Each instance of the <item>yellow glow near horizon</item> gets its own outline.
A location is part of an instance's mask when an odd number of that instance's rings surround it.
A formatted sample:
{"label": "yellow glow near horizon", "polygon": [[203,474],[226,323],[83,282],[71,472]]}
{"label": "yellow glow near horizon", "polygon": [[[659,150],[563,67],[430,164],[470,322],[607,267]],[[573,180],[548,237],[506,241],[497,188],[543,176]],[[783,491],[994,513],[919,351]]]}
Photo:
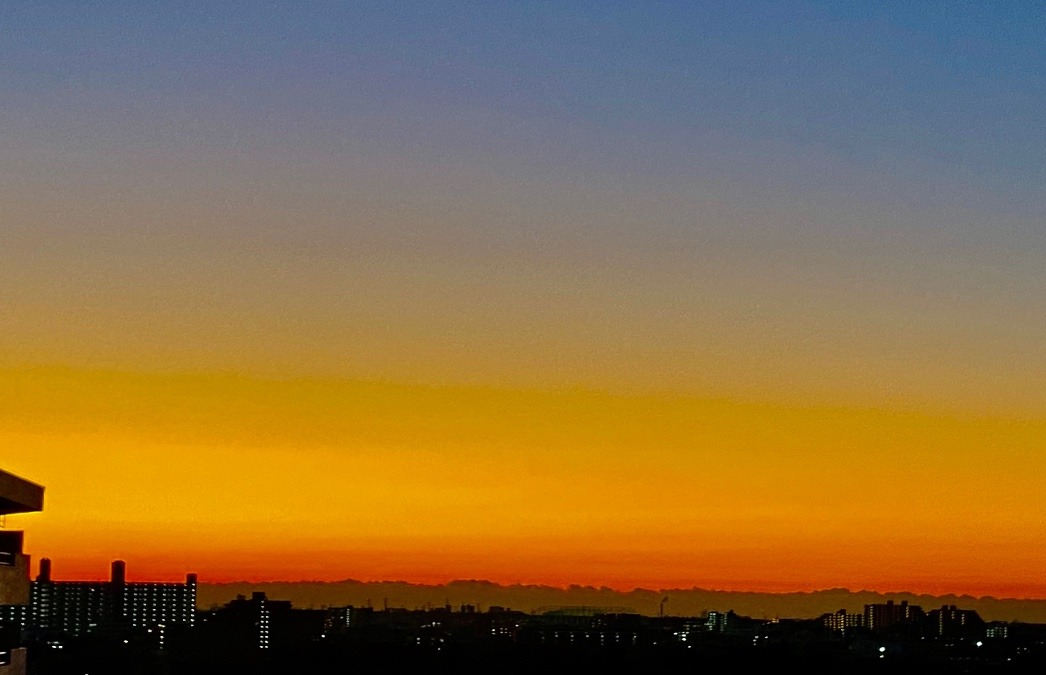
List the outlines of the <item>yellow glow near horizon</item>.
{"label": "yellow glow near horizon", "polygon": [[22,516],[33,555],[53,558],[60,576],[106,575],[109,560],[123,556],[137,575],[174,578],[192,570],[211,580],[390,578],[429,582],[463,578],[532,583],[788,590],[840,587],[937,592],[978,592],[1018,588],[1046,598],[1039,574],[1046,559],[1046,526],[1043,522],[1046,420],[742,402],[667,395],[611,395],[588,391],[442,387],[331,379],[270,380],[228,375],[139,373],[66,369],[0,370],[0,446],[5,448],[5,467],[48,487],[45,513]]}

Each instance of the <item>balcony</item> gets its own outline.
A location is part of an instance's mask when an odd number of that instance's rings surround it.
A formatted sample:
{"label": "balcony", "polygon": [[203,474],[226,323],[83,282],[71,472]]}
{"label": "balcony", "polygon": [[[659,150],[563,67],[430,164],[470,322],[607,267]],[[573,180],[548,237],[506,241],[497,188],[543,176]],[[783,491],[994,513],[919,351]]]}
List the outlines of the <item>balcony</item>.
{"label": "balcony", "polygon": [[43,507],[44,488],[14,475],[0,470],[0,516],[18,513],[25,513],[41,511]]}
{"label": "balcony", "polygon": [[[0,604],[28,604],[30,584],[29,579],[29,559],[23,552],[23,532],[17,531],[0,530]],[[0,470],[0,519],[10,514],[34,512],[42,510],[44,489],[40,486]]]}

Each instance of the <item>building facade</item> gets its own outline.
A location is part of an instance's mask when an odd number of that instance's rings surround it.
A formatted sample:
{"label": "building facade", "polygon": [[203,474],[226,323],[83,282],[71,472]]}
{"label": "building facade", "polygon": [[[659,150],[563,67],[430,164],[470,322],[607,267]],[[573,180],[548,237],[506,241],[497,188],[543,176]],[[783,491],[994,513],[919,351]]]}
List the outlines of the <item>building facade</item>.
{"label": "building facade", "polygon": [[906,600],[896,604],[893,600],[889,600],[885,603],[869,604],[864,606],[864,626],[871,631],[878,632],[888,629],[904,629],[921,628],[925,618],[925,613],[921,607],[916,605],[910,605]]}
{"label": "building facade", "polygon": [[164,629],[177,625],[194,626],[196,618],[197,576],[189,573],[184,583],[127,582],[124,561],[113,561],[111,569],[110,581],[104,582],[56,581],[52,580],[52,567],[50,559],[41,559],[40,575],[32,584],[27,629],[36,633],[76,635],[100,629]]}
{"label": "building facade", "polygon": [[[0,529],[0,605],[11,607],[24,607],[30,600],[29,556],[24,553],[23,546],[24,532]],[[44,488],[0,469],[0,524],[6,525],[7,515],[42,511],[43,506]],[[16,623],[2,625],[0,629],[0,675],[25,675],[25,649],[20,647],[22,635],[20,626]],[[12,618],[16,621],[21,621],[25,611],[20,609]]]}

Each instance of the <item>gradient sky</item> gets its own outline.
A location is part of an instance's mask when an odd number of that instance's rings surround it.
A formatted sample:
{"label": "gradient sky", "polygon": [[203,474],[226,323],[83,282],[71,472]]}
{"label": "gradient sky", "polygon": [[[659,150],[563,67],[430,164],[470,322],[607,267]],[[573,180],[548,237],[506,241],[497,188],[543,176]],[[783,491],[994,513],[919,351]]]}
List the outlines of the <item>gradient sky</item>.
{"label": "gradient sky", "polygon": [[262,3],[258,2],[0,2],[0,457],[3,467],[47,486],[46,512],[9,519],[27,530],[31,553],[53,558],[58,578],[101,578],[113,558],[125,558],[132,578],[174,578],[194,570],[203,580],[484,578],[505,582],[786,591],[836,587],[1046,597],[1046,106],[1046,8],[1035,3],[885,2]]}

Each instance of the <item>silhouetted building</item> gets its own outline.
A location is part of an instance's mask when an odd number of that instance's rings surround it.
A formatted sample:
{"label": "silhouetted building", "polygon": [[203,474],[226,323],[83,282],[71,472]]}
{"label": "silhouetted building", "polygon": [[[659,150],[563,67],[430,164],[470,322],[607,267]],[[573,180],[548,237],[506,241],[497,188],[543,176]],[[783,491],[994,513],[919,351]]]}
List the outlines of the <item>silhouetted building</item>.
{"label": "silhouetted building", "polygon": [[945,605],[938,609],[930,611],[927,616],[928,623],[935,632],[938,637],[949,638],[966,638],[985,637],[985,623],[975,610],[957,608],[955,605]]}
{"label": "silhouetted building", "polygon": [[264,592],[255,592],[249,599],[242,595],[231,601],[221,608],[210,612],[201,618],[201,628],[210,635],[215,637],[229,649],[249,650],[254,649],[269,649],[271,645],[271,633],[274,613],[278,615],[290,610],[290,601],[270,601]]}
{"label": "silhouetted building", "polygon": [[732,610],[725,612],[712,610],[708,612],[705,621],[705,627],[707,631],[720,633],[727,632],[737,627],[739,619],[739,616]]}
{"label": "silhouetted building", "polygon": [[[20,531],[0,530],[0,604],[9,605],[26,604],[29,593],[29,557],[23,553],[23,543],[24,533]],[[43,488],[37,485],[6,472],[0,471],[0,519],[10,514],[25,513],[40,511],[43,507]]]}
{"label": "silhouetted building", "polygon": [[0,628],[5,628],[16,627],[23,630],[29,626],[30,608],[28,604],[10,605],[0,605]]}
{"label": "silhouetted building", "polygon": [[361,627],[374,617],[374,610],[370,607],[357,607],[356,606],[333,607],[326,610],[324,625],[324,634],[328,634],[349,629]]}
{"label": "silhouetted building", "polygon": [[845,635],[849,631],[859,629],[865,627],[865,614],[848,613],[845,609],[841,609],[835,612],[823,614],[820,619],[825,628],[833,632]]}
{"label": "silhouetted building", "polygon": [[[25,650],[21,647],[23,626],[26,612],[25,608],[30,599],[29,558],[23,551],[23,531],[0,530],[0,603],[4,608],[0,616],[0,675],[23,675],[25,671]],[[10,514],[42,511],[45,488],[0,470],[0,520]]]}
{"label": "silhouetted building", "polygon": [[1007,622],[999,621],[995,621],[985,625],[985,636],[987,639],[1004,640],[1009,637],[1009,625]]}
{"label": "silhouetted building", "polygon": [[[320,640],[324,634],[326,623],[331,614],[326,610],[293,609],[290,601],[270,600],[264,592],[254,592],[250,598],[241,595],[220,608],[203,614],[196,630],[198,639],[209,644],[210,649],[219,651],[248,653],[254,651],[298,647]],[[352,621],[351,611],[346,618]]]}
{"label": "silhouetted building", "polygon": [[38,577],[32,584],[28,629],[41,633],[78,635],[98,629],[152,629],[160,631],[160,645],[164,630],[175,625],[194,625],[196,617],[197,579],[196,574],[188,574],[184,583],[126,582],[126,564],[122,561],[113,561],[109,582],[54,581],[51,576],[52,569],[50,559],[42,559]]}
{"label": "silhouetted building", "polygon": [[926,615],[920,606],[910,605],[906,600],[897,605],[891,599],[885,603],[864,605],[864,626],[872,632],[879,632],[891,628],[912,628],[921,626]]}

